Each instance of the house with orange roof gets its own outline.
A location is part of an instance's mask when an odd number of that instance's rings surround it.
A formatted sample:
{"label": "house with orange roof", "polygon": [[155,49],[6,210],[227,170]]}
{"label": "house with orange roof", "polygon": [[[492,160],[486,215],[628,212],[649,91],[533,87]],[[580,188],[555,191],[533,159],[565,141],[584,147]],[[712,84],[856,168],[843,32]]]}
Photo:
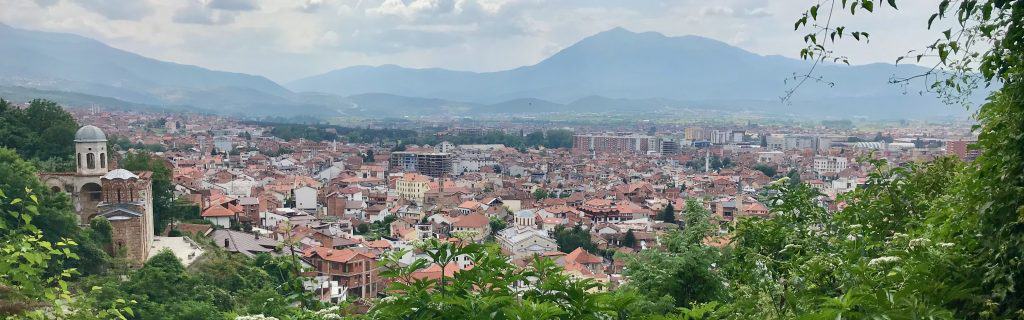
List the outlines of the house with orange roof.
{"label": "house with orange roof", "polygon": [[491,234],[490,221],[484,214],[474,212],[464,216],[452,217],[449,219],[453,220],[451,232],[453,234],[464,234],[474,241],[482,241]]}
{"label": "house with orange roof", "polygon": [[[564,268],[563,272],[573,277],[580,278],[586,278],[594,280],[601,283],[608,283],[610,278],[605,271],[604,260],[602,257],[594,255],[586,251],[582,248],[577,248],[568,254],[555,258],[555,263]],[[594,291],[600,290],[596,288]]]}
{"label": "house with orange roof", "polygon": [[238,212],[232,210],[222,205],[212,205],[201,212],[201,216],[203,219],[211,222],[215,225],[225,228],[230,228],[232,220],[236,220]]}
{"label": "house with orange roof", "polygon": [[342,289],[331,292],[325,292],[321,290],[317,293],[321,300],[334,302],[343,301],[351,297],[359,299],[371,299],[377,297],[379,290],[383,290],[383,284],[378,272],[377,255],[371,250],[364,248],[334,249],[325,247],[313,247],[303,251],[303,260],[312,266],[312,272],[318,277],[327,281],[320,281],[336,284],[336,288]]}

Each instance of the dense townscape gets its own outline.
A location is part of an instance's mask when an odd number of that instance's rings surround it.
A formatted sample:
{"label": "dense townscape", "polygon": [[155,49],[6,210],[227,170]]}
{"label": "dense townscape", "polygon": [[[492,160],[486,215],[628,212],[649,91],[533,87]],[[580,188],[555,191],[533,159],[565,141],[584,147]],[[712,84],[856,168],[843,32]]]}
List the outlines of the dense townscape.
{"label": "dense townscape", "polygon": [[[884,91],[829,80],[852,80],[891,64],[850,65],[846,44],[867,44],[871,36],[853,23],[884,8],[901,14],[906,1],[826,0],[811,3],[791,26],[804,34],[800,59],[754,54],[699,37],[671,37],[616,28],[586,39],[534,65],[496,72],[458,72],[435,68],[353,67],[297,80],[288,89],[266,78],[148,59],[80,36],[24,30],[0,24],[0,57],[0,85],[0,318],[89,320],[212,319],[239,320],[422,319],[653,319],[1024,319],[1024,21],[1024,2],[992,0],[939,1],[926,26],[941,36],[933,44],[896,59],[935,67],[913,66],[891,76],[887,83],[908,88],[921,79],[927,87],[914,99],[887,99]],[[284,9],[240,0],[202,2],[196,7],[146,7],[141,14],[211,27],[231,24],[247,14],[303,15],[337,4],[318,1]],[[338,14],[363,14],[366,19],[401,12],[407,29],[423,28],[413,16],[423,10],[442,12],[439,22],[467,11],[492,15],[507,4],[415,1],[336,7]],[[970,116],[890,117],[915,114],[919,97],[968,108]],[[123,3],[73,4],[67,0],[15,4],[63,15],[71,9],[100,10]],[[807,69],[786,79],[784,93],[760,84],[795,66]],[[771,13],[723,7],[700,14],[760,17]],[[461,31],[457,26],[430,25],[420,36]],[[692,57],[678,60],[650,49],[667,47]],[[784,112],[756,99],[778,93]],[[633,54],[654,63],[614,63]],[[126,2],[117,23],[133,25]],[[849,104],[864,107],[829,115]],[[705,113],[722,101],[733,106]],[[914,105],[891,113],[891,105]]]}

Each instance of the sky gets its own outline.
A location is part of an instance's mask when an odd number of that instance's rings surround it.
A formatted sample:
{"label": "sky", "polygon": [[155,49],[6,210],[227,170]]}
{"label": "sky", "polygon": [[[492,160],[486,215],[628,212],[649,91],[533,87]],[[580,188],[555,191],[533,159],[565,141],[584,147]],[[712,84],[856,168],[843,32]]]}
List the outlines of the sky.
{"label": "sky", "polygon": [[[682,0],[672,1],[638,0],[174,0],[0,0],[0,22],[22,29],[72,33],[93,38],[115,47],[152,58],[220,70],[261,75],[282,83],[348,66],[392,64],[419,68],[434,67],[482,72],[502,70],[533,64],[590,35],[619,26],[636,32],[655,31],[669,36],[696,35],[713,38],[759,54],[798,57],[803,34],[793,30],[793,23],[815,0]],[[844,45],[837,48],[855,64],[894,62],[896,57],[931,43],[939,32],[926,30],[926,22],[937,2],[928,0],[901,0],[899,12],[887,7],[876,8],[876,14],[835,17],[834,21],[872,34],[868,45]]]}

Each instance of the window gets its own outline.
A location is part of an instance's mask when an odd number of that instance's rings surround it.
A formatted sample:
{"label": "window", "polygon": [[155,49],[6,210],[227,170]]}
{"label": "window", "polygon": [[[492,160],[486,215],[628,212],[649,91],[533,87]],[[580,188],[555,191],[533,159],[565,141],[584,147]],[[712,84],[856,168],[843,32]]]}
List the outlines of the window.
{"label": "window", "polygon": [[87,160],[86,161],[88,170],[89,169],[95,169],[96,165],[95,164],[95,154],[91,153],[88,153],[86,156]]}
{"label": "window", "polygon": [[106,158],[105,153],[101,153],[100,156],[100,168],[106,168]]}
{"label": "window", "polygon": [[82,168],[82,160],[81,153],[78,153],[77,156],[77,164],[78,168]]}

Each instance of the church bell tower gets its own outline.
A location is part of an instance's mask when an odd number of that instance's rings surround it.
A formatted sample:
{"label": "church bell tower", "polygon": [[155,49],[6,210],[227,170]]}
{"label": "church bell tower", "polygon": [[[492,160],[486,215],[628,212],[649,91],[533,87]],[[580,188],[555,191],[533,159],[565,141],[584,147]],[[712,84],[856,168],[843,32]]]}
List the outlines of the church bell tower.
{"label": "church bell tower", "polygon": [[108,171],[108,156],[106,148],[107,144],[107,140],[102,130],[97,127],[90,125],[82,126],[75,134],[76,164],[76,170],[78,175],[86,176],[105,175]]}

